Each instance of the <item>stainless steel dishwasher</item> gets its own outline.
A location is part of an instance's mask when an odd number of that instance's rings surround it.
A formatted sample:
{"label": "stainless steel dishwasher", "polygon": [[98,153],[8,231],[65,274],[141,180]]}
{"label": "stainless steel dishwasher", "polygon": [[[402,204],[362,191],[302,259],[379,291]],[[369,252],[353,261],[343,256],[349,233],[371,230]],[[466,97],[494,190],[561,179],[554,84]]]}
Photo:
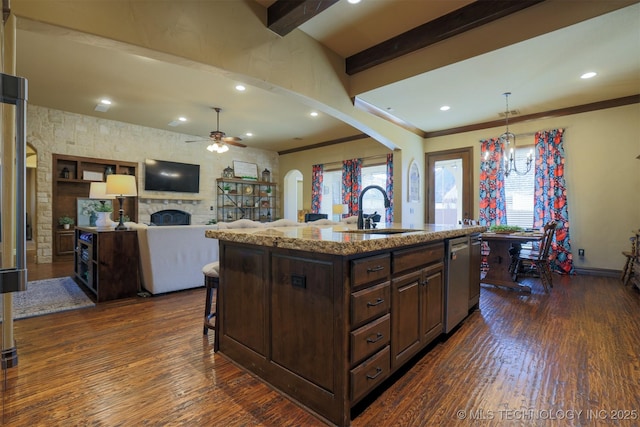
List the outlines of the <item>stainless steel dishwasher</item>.
{"label": "stainless steel dishwasher", "polygon": [[445,332],[448,333],[466,317],[468,313],[469,287],[470,257],[470,253],[469,236],[446,240],[445,285]]}

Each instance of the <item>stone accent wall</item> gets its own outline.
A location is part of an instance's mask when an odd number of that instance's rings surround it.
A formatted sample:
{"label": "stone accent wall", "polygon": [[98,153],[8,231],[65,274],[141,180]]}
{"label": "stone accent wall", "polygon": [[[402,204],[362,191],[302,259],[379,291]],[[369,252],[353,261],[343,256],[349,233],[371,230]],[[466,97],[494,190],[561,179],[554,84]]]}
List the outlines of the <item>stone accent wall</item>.
{"label": "stone accent wall", "polygon": [[[149,222],[151,213],[165,209],[177,209],[189,212],[192,216],[192,224],[203,224],[215,217],[216,209],[215,179],[221,177],[223,168],[232,165],[234,160],[256,163],[259,171],[270,169],[273,182],[279,182],[278,156],[277,152],[247,148],[230,147],[229,152],[222,154],[209,153],[206,149],[206,144],[185,144],[185,140],[195,139],[199,136],[188,135],[86,116],[37,106],[29,104],[27,115],[27,143],[32,145],[37,152],[36,212],[33,221],[34,239],[37,247],[36,258],[38,263],[48,263],[52,261],[53,225],[51,204],[52,200],[52,153],[60,154],[138,162],[138,182],[139,200],[138,213],[140,222]],[[200,194],[151,192],[144,192],[144,162],[146,158],[175,161],[200,165]],[[183,195],[185,200],[175,200]]]}

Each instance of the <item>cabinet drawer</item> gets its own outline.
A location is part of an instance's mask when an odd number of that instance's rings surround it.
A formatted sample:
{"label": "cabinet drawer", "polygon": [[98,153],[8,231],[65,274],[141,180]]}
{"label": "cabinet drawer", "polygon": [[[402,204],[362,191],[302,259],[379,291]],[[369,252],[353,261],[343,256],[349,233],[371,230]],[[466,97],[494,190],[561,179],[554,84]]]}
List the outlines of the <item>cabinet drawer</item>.
{"label": "cabinet drawer", "polygon": [[366,393],[382,382],[389,374],[390,370],[390,351],[388,346],[369,359],[350,371],[351,393],[352,406],[358,400],[366,395]]}
{"label": "cabinet drawer", "polygon": [[388,312],[390,307],[390,282],[386,282],[355,292],[351,294],[351,323],[352,327],[357,327],[366,322]]}
{"label": "cabinet drawer", "polygon": [[355,363],[374,353],[383,347],[389,344],[390,338],[390,315],[388,314],[378,319],[369,323],[362,327],[350,332],[351,356],[350,360],[351,364]]}
{"label": "cabinet drawer", "polygon": [[393,254],[393,270],[394,274],[426,265],[435,262],[442,262],[444,259],[444,242],[427,245],[404,250],[394,251]]}
{"label": "cabinet drawer", "polygon": [[351,279],[353,287],[376,281],[381,281],[389,278],[390,270],[390,254],[386,254],[382,255],[355,260],[351,261]]}

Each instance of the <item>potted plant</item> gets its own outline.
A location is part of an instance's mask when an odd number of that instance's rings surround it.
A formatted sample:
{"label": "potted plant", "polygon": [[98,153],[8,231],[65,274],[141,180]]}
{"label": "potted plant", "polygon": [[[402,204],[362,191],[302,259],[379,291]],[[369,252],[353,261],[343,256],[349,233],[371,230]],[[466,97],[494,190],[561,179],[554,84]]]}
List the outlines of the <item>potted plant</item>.
{"label": "potted plant", "polygon": [[64,229],[69,229],[70,227],[71,224],[72,226],[75,222],[73,218],[68,216],[62,216],[58,219],[58,223],[63,226]]}
{"label": "potted plant", "polygon": [[231,188],[230,185],[226,184],[223,186],[223,190],[224,194],[228,194]]}
{"label": "potted plant", "polygon": [[113,224],[115,227],[115,223],[110,219],[110,214],[113,210],[112,205],[108,204],[103,201],[101,201],[93,207],[97,217],[95,224],[99,229],[109,229]]}

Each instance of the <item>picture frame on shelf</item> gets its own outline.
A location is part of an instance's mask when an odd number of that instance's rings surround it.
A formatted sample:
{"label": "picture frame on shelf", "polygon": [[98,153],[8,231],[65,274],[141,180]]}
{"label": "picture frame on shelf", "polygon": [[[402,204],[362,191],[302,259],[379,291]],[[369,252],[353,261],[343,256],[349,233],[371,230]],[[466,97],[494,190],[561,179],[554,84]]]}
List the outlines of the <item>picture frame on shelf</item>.
{"label": "picture frame on shelf", "polygon": [[85,171],[83,171],[83,180],[90,181],[94,181],[103,182],[104,180],[104,174],[99,172]]}
{"label": "picture frame on shelf", "polygon": [[77,198],[77,226],[96,226],[95,222],[97,219],[97,208],[103,204],[103,201],[105,206],[111,206],[113,211],[113,205],[112,200],[107,199],[105,200],[85,198]]}
{"label": "picture frame on shelf", "polygon": [[234,174],[235,178],[253,180],[257,181],[258,177],[258,171],[257,164],[233,160],[233,166]]}

